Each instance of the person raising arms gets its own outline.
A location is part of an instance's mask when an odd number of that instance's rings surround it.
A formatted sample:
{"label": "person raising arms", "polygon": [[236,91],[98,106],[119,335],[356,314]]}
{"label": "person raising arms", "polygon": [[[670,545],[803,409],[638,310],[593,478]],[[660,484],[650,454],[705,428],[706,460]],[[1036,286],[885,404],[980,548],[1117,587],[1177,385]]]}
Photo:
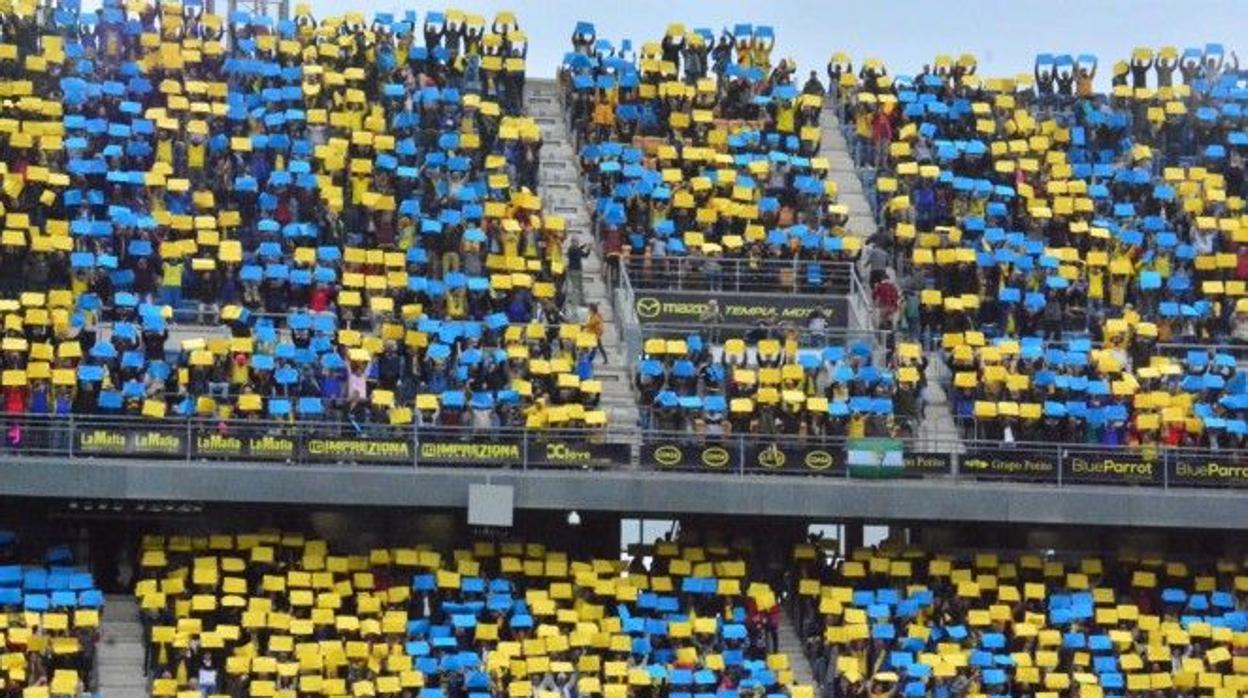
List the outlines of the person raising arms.
{"label": "person raising arms", "polygon": [[1075,68],[1076,76],[1076,93],[1079,98],[1084,99],[1090,99],[1094,94],[1094,79],[1097,72],[1098,63],[1094,57],[1089,61],[1081,60],[1077,62]]}
{"label": "person raising arms", "polygon": [[1132,85],[1134,89],[1141,89],[1146,87],[1148,71],[1155,65],[1155,60],[1151,52],[1146,49],[1137,49],[1133,55],[1130,64],[1130,70],[1132,77]]}

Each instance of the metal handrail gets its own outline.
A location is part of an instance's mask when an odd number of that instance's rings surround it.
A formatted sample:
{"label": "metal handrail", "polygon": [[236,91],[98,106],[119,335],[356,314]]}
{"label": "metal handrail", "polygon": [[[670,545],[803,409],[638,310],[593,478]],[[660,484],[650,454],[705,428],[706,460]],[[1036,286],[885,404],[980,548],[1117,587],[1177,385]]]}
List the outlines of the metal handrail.
{"label": "metal handrail", "polygon": [[691,472],[724,477],[757,475],[850,478],[880,473],[919,481],[1021,483],[1050,487],[1113,485],[1163,489],[1184,488],[1248,489],[1248,450],[1218,450],[1178,447],[1132,448],[1095,445],[905,437],[893,439],[904,448],[904,464],[891,470],[848,466],[848,451],[858,448],[846,435],[747,434],[644,431],[639,439],[616,439],[604,430],[538,430],[382,424],[365,425],[319,421],[146,419],[123,415],[0,415],[0,454],[8,458],[43,457],[59,462],[155,459],[191,463],[223,461],[334,467],[378,466],[415,468],[445,466],[527,469],[628,469],[637,461],[641,470]]}
{"label": "metal handrail", "polygon": [[221,460],[343,465],[347,464],[406,465],[472,465],[516,468],[565,467],[628,467],[632,446],[598,428],[535,430],[511,427],[473,427],[413,423],[404,425],[304,419],[287,421],[264,418],[216,420],[198,417],[154,419],[125,415],[8,415],[0,415],[0,453],[10,456],[48,456],[61,458],[182,460],[187,462]]}
{"label": "metal handrail", "polygon": [[[722,338],[743,337],[752,332],[763,330],[773,334],[782,334],[790,329],[802,337],[813,337],[818,334],[819,341],[809,345],[803,343],[800,349],[819,349],[825,346],[839,346],[858,341],[867,341],[874,347],[885,347],[896,332],[884,330],[864,330],[851,327],[827,327],[821,330],[812,330],[803,324],[798,324],[788,321],[782,321],[777,324],[767,326],[737,322],[714,322],[715,335]],[[656,336],[669,337],[686,337],[690,335],[700,335],[706,339],[708,335],[708,325],[694,326],[677,323],[646,323],[642,329],[643,338]]]}
{"label": "metal handrail", "polygon": [[[1176,355],[1190,351],[1209,352],[1230,354],[1238,359],[1248,360],[1248,343],[1230,343],[1218,341],[1204,343],[1196,342],[1157,342],[1152,345],[1153,349],[1158,352]],[[1092,349],[1103,349],[1106,343],[1102,340],[1094,340],[1086,330],[1069,331],[1064,330],[1064,338],[1059,340],[1044,339],[1042,343],[1045,349],[1066,349],[1070,341],[1088,339]],[[1029,336],[1014,334],[1002,334],[989,336],[989,341],[1004,340],[1012,340],[1016,341],[1029,338],[1039,338],[1034,335]]]}
{"label": "metal handrail", "polygon": [[[657,288],[677,290],[712,290],[717,292],[750,293],[760,292],[818,294],[846,294],[853,291],[853,280],[856,270],[852,263],[826,260],[807,260],[795,258],[751,260],[742,258],[669,256],[657,258],[630,257],[623,263],[638,288]],[[807,269],[813,265],[822,271],[822,282],[817,285],[808,284],[805,275]],[[721,269],[708,271],[704,268],[709,264],[717,264]],[[787,283],[781,276],[786,273],[792,274]]]}
{"label": "metal handrail", "polygon": [[[1081,452],[1095,452],[1114,455],[1139,452],[1144,447],[1113,446],[1078,443],[1058,443],[1042,441],[1017,441],[1006,443],[999,440],[982,439],[932,438],[923,440],[916,437],[898,439],[909,446],[914,446],[921,441],[937,446],[952,446],[956,444],[969,450],[1013,450],[1054,452],[1058,450]],[[1220,457],[1248,461],[1248,449],[1214,449],[1180,446],[1169,446],[1155,445],[1158,453],[1165,451],[1186,457]],[[814,440],[836,440],[845,441],[848,437],[825,437],[750,433],[731,436],[757,442],[799,444]],[[658,430],[650,430],[644,433],[649,438],[697,439],[705,436],[688,433]]]}
{"label": "metal handrail", "polygon": [[1161,489],[1248,489],[1248,450],[1223,451],[1189,448],[1136,449],[1085,444],[1017,443],[909,438],[895,439],[905,447],[903,464],[894,468],[857,468],[847,465],[846,450],[854,447],[855,441],[844,436],[816,436],[648,432],[643,435],[641,467],[683,472],[734,473],[741,476],[869,477],[880,476],[959,482],[1025,483],[1044,487],[1095,486],[1143,487]]}

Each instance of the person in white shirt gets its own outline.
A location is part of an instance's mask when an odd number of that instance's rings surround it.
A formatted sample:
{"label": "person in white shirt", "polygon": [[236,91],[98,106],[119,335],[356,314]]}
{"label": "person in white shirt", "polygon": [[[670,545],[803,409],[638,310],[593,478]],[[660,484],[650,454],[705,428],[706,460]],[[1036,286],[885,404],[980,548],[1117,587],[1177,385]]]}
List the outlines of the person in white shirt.
{"label": "person in white shirt", "polygon": [[210,653],[205,653],[203,657],[202,664],[198,672],[197,682],[201,695],[206,698],[217,693],[218,671],[213,665],[212,656]]}

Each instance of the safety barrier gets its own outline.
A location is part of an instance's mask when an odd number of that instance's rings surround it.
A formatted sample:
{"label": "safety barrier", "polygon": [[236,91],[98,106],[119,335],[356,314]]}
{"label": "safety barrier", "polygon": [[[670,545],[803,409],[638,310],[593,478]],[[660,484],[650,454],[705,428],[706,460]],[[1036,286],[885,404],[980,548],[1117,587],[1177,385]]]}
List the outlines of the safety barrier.
{"label": "safety barrier", "polygon": [[535,430],[458,427],[418,424],[398,426],[331,422],[217,421],[70,415],[60,416],[8,415],[0,419],[4,436],[0,450],[5,458],[36,457],[130,461],[148,459],[193,463],[248,462],[264,465],[423,467],[625,469],[746,477],[767,475],[836,478],[866,477],[1006,482],[1057,487],[1076,485],[1248,489],[1248,451],[1177,448],[1138,448],[1085,445],[901,438],[894,441],[903,448],[901,463],[891,466],[852,467],[847,456],[858,443],[841,435],[828,436],[699,434],[647,431],[640,440],[625,442],[599,430]]}

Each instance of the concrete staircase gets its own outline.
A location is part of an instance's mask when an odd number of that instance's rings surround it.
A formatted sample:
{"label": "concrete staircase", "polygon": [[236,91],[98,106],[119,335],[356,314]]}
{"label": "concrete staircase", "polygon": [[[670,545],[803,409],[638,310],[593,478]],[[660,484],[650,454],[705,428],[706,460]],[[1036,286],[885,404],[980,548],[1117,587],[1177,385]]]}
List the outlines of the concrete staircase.
{"label": "concrete staircase", "polygon": [[944,388],[944,384],[950,379],[950,370],[939,351],[928,351],[927,356],[929,362],[926,372],[927,385],[924,391],[925,411],[918,428],[918,437],[921,449],[928,452],[945,452],[964,453],[965,449],[954,418],[953,407]]}
{"label": "concrete staircase", "polygon": [[104,698],[148,698],[147,681],[143,674],[144,642],[142,627],[139,621],[139,610],[135,599],[129,595],[108,595],[106,599],[100,627],[101,637],[97,653],[97,685],[96,693]]}
{"label": "concrete staircase", "polygon": [[[850,215],[847,228],[853,234],[865,238],[876,232],[877,228],[866,191],[860,178],[834,110],[825,108],[820,117],[821,133],[821,155],[829,160],[829,179],[837,183],[839,201],[848,206]],[[949,377],[949,369],[938,352],[927,352],[929,363],[926,376],[928,383],[923,395],[926,406],[925,414],[918,427],[917,437],[929,445],[921,446],[927,450],[963,452],[951,405],[943,386]]]}
{"label": "concrete staircase", "polygon": [[829,178],[837,184],[839,202],[848,206],[849,212],[847,230],[858,237],[866,238],[876,232],[877,226],[847,143],[840,129],[840,124],[833,109],[824,109],[820,117],[821,137],[819,154],[829,161]]}
{"label": "concrete staircase", "polygon": [[[780,624],[778,630],[779,653],[787,655],[793,678],[794,684],[805,685],[814,685],[813,673],[810,664],[804,653],[803,643],[792,619],[787,612],[781,612],[780,617]],[[820,695],[817,687],[814,695]]]}
{"label": "concrete staircase", "polygon": [[[539,192],[548,213],[563,216],[566,220],[569,238],[590,242],[595,240],[591,227],[590,210],[581,188],[578,160],[562,109],[560,87],[556,81],[529,79],[526,84],[526,113],[535,119],[542,131],[543,143],[539,173]],[[586,317],[589,303],[596,303],[608,326],[603,340],[610,364],[595,363],[595,375],[603,384],[601,407],[607,411],[610,429],[617,434],[634,432],[638,426],[638,415],[629,369],[633,357],[626,356],[605,276],[600,251],[595,244],[591,258],[584,259],[583,296],[578,307],[568,307],[569,318],[579,321]]]}

